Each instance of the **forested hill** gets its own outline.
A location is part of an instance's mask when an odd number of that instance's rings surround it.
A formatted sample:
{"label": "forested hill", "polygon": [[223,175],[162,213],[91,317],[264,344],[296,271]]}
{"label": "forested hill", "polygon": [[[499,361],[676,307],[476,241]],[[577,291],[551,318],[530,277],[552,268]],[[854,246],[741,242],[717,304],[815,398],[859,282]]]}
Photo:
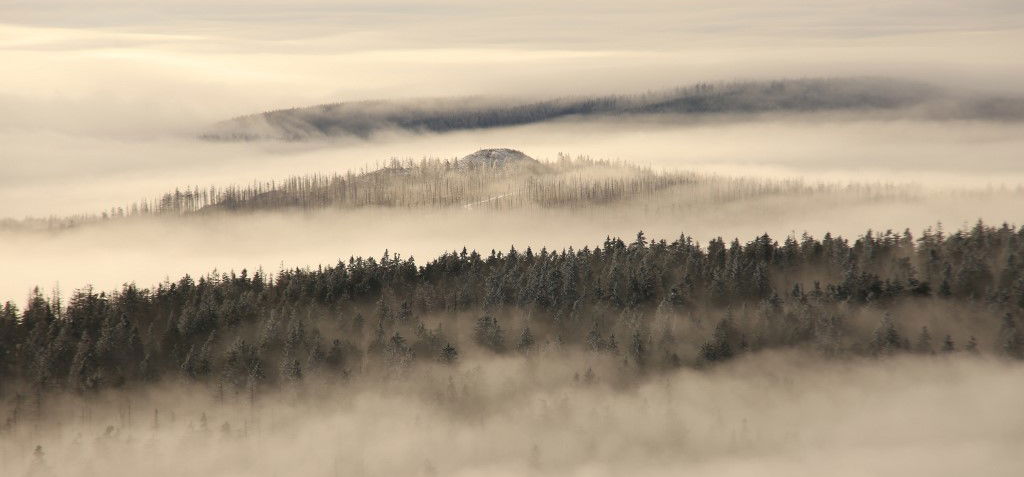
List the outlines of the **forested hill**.
{"label": "forested hill", "polygon": [[515,149],[483,149],[459,159],[392,160],[381,167],[369,171],[295,176],[277,181],[257,182],[246,186],[210,187],[190,186],[100,213],[60,217],[0,220],[0,230],[58,230],[85,224],[149,216],[167,217],[277,210],[353,209],[367,207],[440,208],[486,208],[496,210],[532,207],[547,208],[576,208],[609,206],[643,200],[645,209],[691,207],[769,196],[807,196],[820,194],[852,200],[903,199],[916,197],[920,191],[911,186],[890,184],[826,183],[807,184],[798,180],[775,180],[723,177],[686,171],[660,171],[619,161],[597,160],[582,156],[574,158],[560,154],[556,161],[538,161]]}
{"label": "forested hill", "polygon": [[311,379],[341,379],[359,375],[390,374],[415,366],[448,366],[467,357],[522,353],[540,360],[558,359],[561,351],[577,350],[620,363],[619,374],[635,376],[683,366],[703,366],[766,349],[795,348],[826,356],[885,356],[897,353],[951,354],[962,351],[1024,359],[1021,316],[1024,309],[1024,229],[978,225],[950,234],[928,229],[918,238],[905,233],[868,233],[854,241],[828,235],[821,239],[789,237],[780,243],[764,235],[746,242],[715,240],[703,246],[684,236],[672,242],[648,240],[641,232],[632,242],[609,238],[595,248],[555,251],[526,249],[480,255],[475,251],[452,252],[419,266],[411,259],[385,253],[380,259],[356,257],[326,268],[212,274],[196,279],[188,276],[146,290],[130,285],[106,294],[85,288],[64,299],[32,295],[23,309],[9,302],[0,309],[0,393],[70,390],[82,392],[170,379],[185,379],[256,393],[260,388]]}
{"label": "forested hill", "polygon": [[201,135],[204,139],[229,141],[266,139],[291,141],[350,136],[367,138],[381,131],[441,132],[520,125],[564,118],[624,115],[662,115],[667,122],[675,117],[719,113],[799,112],[852,110],[899,110],[927,104],[933,109],[930,113],[948,117],[982,117],[998,119],[1024,118],[1024,102],[1017,100],[982,98],[952,100],[936,88],[923,84],[883,78],[838,78],[704,84],[649,94],[588,97],[572,97],[533,101],[502,100],[484,97],[411,101],[377,101],[347,102],[273,111],[236,118],[215,125]]}

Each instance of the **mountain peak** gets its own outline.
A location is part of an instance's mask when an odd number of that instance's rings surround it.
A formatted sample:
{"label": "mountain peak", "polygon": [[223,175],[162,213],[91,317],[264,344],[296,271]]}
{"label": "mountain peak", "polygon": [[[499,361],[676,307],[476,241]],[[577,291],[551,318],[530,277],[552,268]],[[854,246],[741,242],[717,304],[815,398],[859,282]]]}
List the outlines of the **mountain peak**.
{"label": "mountain peak", "polygon": [[537,162],[535,159],[518,150],[507,148],[489,148],[479,150],[462,158],[460,161],[465,164],[477,164],[489,167],[501,167],[511,163],[530,162]]}

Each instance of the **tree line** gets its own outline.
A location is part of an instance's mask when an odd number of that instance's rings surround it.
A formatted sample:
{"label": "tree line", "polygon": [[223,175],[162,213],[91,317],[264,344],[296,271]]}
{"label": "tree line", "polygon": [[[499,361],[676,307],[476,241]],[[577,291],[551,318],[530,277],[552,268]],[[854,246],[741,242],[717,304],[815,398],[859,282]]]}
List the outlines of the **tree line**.
{"label": "tree line", "polygon": [[917,239],[908,232],[867,233],[853,241],[827,234],[820,240],[805,235],[778,242],[763,234],[746,243],[716,239],[703,246],[683,235],[674,241],[650,241],[641,233],[631,242],[609,237],[599,246],[559,251],[451,252],[418,266],[413,259],[385,253],[381,258],[351,258],[334,266],[266,272],[212,273],[197,279],[189,276],[145,290],[130,283],[111,293],[82,288],[65,299],[34,291],[22,309],[9,300],[0,311],[0,395],[65,391],[85,392],[170,379],[197,380],[239,393],[314,377],[343,380],[354,374],[395,373],[421,362],[447,366],[467,357],[517,353],[557,360],[557,350],[581,350],[621,360],[623,371],[640,374],[684,366],[705,366],[758,350],[795,347],[837,357],[966,351],[1024,359],[1020,317],[1024,303],[1024,228],[980,224],[951,234],[929,228]]}

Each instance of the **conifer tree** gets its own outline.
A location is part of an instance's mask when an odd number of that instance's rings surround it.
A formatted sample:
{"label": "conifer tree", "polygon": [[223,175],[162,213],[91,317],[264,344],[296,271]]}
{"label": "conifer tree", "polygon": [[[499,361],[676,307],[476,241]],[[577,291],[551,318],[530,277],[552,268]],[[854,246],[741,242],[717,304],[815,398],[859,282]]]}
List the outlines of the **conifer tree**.
{"label": "conifer tree", "polygon": [[535,340],[531,332],[529,327],[524,327],[523,331],[521,332],[520,337],[516,345],[516,351],[524,354],[529,353],[534,350],[535,344]]}

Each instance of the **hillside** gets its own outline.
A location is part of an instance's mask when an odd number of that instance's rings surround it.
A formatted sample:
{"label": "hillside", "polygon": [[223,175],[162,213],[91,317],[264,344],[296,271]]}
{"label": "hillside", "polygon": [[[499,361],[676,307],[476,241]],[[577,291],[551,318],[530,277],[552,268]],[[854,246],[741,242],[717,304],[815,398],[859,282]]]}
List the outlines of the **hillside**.
{"label": "hillside", "polygon": [[[84,224],[151,216],[169,217],[264,211],[304,210],[350,210],[373,207],[438,209],[485,208],[496,210],[525,209],[576,209],[609,207],[617,205],[675,213],[699,207],[720,207],[734,202],[753,199],[815,197],[852,203],[881,200],[904,200],[922,197],[922,190],[912,185],[861,183],[808,183],[798,180],[773,180],[743,177],[728,177],[685,171],[658,171],[624,162],[561,155],[554,161],[539,161],[517,150],[505,148],[479,150],[458,159],[392,160],[378,168],[356,172],[305,175],[225,187],[190,186],[96,214],[0,221],[0,230],[52,230],[69,228]],[[990,194],[1006,191],[973,192]]]}
{"label": "hillside", "polygon": [[338,137],[368,138],[381,131],[439,132],[512,126],[569,118],[633,115],[659,115],[666,121],[678,120],[682,117],[707,114],[789,112],[899,110],[927,106],[928,113],[945,117],[994,117],[1001,119],[1024,117],[1024,104],[1020,100],[952,99],[936,88],[925,84],[882,78],[842,78],[838,79],[809,79],[696,85],[647,94],[560,98],[530,101],[480,97],[421,100],[344,102],[273,111],[236,118],[216,124],[200,135],[203,139],[228,141],[249,140],[274,140],[297,141]]}

